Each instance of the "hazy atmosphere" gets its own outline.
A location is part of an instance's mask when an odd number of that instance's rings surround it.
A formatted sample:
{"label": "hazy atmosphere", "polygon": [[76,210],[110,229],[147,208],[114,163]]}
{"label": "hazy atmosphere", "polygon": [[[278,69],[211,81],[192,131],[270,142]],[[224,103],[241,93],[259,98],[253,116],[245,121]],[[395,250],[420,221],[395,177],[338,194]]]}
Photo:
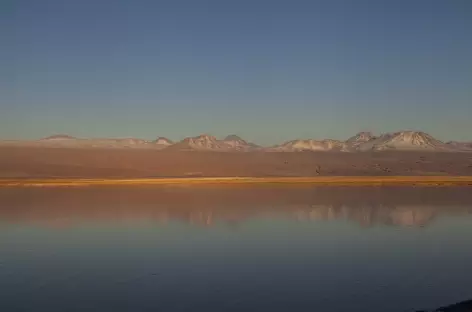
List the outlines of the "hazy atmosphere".
{"label": "hazy atmosphere", "polygon": [[180,312],[185,311],[228,312],[306,312],[472,312],[472,71],[472,0],[330,0],[323,1],[235,0],[0,0],[0,311]]}
{"label": "hazy atmosphere", "polygon": [[0,15],[0,139],[34,139],[60,133],[83,137],[138,137],[150,140],[162,135],[174,140],[202,133],[210,133],[219,137],[234,133],[259,144],[272,144],[295,138],[322,138],[345,139],[360,131],[386,132],[407,129],[424,131],[441,140],[472,140],[472,103],[472,2],[466,0],[444,1],[170,1],[103,1],[20,0],[2,2]]}

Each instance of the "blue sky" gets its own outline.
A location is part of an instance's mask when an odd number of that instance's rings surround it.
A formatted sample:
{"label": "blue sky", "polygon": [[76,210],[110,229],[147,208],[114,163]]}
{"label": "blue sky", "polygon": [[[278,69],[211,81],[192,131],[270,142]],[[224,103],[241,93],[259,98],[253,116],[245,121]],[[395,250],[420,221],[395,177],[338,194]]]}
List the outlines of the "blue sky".
{"label": "blue sky", "polygon": [[88,137],[113,137],[132,136],[150,139],[160,135],[175,139],[207,132],[220,137],[234,133],[261,144],[269,144],[296,138],[327,138],[344,139],[362,130],[385,132],[404,129],[423,130],[441,139],[472,140],[472,0],[317,1],[241,0],[236,1],[214,0],[133,1],[103,0],[5,0],[0,5],[0,138],[37,138],[57,133]]}

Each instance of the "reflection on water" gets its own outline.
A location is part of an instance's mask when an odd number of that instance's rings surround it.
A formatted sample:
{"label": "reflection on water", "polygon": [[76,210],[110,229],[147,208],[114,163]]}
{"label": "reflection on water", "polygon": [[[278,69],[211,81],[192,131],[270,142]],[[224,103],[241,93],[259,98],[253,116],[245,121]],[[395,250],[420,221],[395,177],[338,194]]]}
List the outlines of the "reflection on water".
{"label": "reflection on water", "polygon": [[129,222],[133,220],[146,220],[161,223],[178,220],[193,224],[209,226],[219,222],[233,225],[237,225],[253,218],[267,218],[280,217],[299,220],[336,220],[345,219],[367,227],[377,224],[405,226],[426,226],[437,217],[451,215],[464,215],[472,213],[472,191],[468,188],[441,189],[427,188],[316,188],[270,188],[266,187],[252,188],[184,188],[173,187],[169,188],[118,188],[22,189],[0,189],[2,204],[0,208],[0,222],[15,223],[40,223],[54,227],[59,227],[94,221],[109,222]]}
{"label": "reflection on water", "polygon": [[469,244],[472,233],[472,191],[466,188],[326,188],[276,186],[272,187],[217,187],[82,188],[42,189],[34,188],[0,189],[0,311],[382,311],[409,311],[440,306],[472,297],[472,249]]}

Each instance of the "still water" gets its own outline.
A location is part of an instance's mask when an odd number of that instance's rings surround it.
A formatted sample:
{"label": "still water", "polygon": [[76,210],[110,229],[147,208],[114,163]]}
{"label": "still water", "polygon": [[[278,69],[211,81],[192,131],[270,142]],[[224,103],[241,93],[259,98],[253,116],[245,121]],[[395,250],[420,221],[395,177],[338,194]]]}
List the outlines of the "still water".
{"label": "still water", "polygon": [[470,188],[374,188],[253,187],[223,188],[156,187],[152,188],[130,188],[0,189],[0,311],[365,311],[412,311],[437,307],[472,298],[472,192]]}

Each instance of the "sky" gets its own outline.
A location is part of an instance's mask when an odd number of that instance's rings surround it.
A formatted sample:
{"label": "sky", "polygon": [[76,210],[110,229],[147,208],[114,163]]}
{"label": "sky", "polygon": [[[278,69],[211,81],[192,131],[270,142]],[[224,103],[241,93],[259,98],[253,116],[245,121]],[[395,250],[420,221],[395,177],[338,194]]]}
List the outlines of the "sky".
{"label": "sky", "polygon": [[442,140],[472,140],[472,0],[359,0],[355,1],[275,0],[148,0],[5,0],[0,2],[0,139],[33,139],[59,133],[83,137],[137,137],[149,139],[162,135],[174,140],[205,133],[221,137],[233,133],[260,144],[270,144],[297,138],[322,138],[345,139],[360,131],[388,132],[407,129],[425,131]]}

